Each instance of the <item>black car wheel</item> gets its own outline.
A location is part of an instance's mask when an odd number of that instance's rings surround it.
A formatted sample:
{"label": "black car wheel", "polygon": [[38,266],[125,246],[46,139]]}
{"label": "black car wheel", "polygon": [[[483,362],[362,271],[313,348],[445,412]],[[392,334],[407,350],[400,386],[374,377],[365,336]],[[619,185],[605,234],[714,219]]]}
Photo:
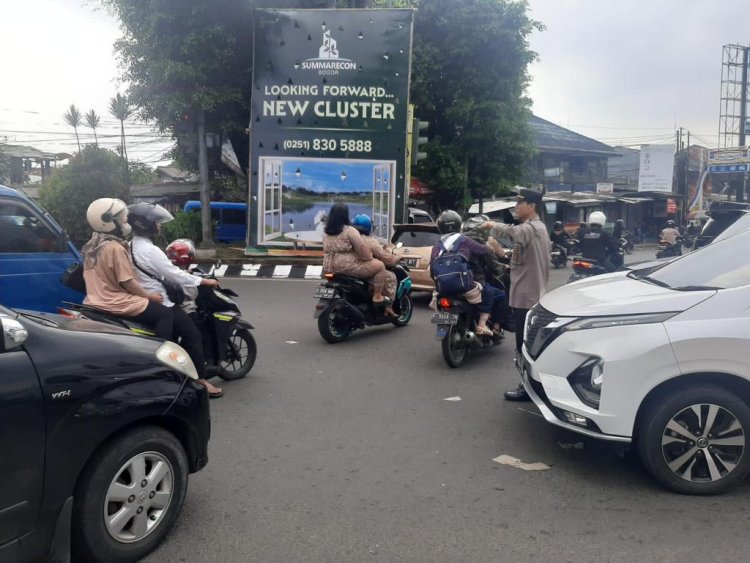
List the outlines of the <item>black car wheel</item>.
{"label": "black car wheel", "polygon": [[218,375],[225,380],[235,380],[245,377],[253,367],[257,356],[257,345],[250,331],[246,329],[235,329],[231,334],[227,342],[224,358],[221,363]]}
{"label": "black car wheel", "polygon": [[108,444],[91,459],[79,480],[75,494],[72,528],[72,550],[75,561],[110,563],[129,562],[139,560],[156,548],[174,524],[186,495],[189,471],[186,455],[181,444],[173,434],[159,427],[143,426],[129,431]]}
{"label": "black car wheel", "polygon": [[750,471],[750,454],[747,450],[750,433],[750,409],[746,403],[733,394],[719,387],[704,385],[677,391],[664,400],[655,402],[641,417],[642,423],[637,437],[640,457],[651,474],[666,487],[677,492],[698,495],[719,494],[725,492],[744,481]]}
{"label": "black car wheel", "polygon": [[413,305],[411,295],[405,293],[395,305],[394,309],[400,316],[392,322],[397,327],[403,327],[407,325],[411,319],[413,312]]}
{"label": "black car wheel", "polygon": [[448,332],[441,342],[443,356],[447,364],[452,368],[457,368],[463,365],[468,355],[468,349],[464,341],[464,331],[460,329],[458,325],[450,325]]}
{"label": "black car wheel", "polygon": [[318,319],[318,327],[321,337],[329,343],[337,343],[342,342],[347,339],[351,331],[349,320],[334,307],[330,307],[322,313]]}

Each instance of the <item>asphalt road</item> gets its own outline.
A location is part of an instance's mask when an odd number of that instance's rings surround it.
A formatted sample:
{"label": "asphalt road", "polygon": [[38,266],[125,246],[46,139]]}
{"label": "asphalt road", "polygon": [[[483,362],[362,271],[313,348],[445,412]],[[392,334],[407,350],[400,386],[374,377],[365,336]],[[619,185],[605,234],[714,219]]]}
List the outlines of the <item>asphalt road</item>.
{"label": "asphalt road", "polygon": [[[747,561],[750,489],[746,486],[728,496],[703,498],[679,496],[660,489],[633,456],[622,456],[609,445],[563,433],[546,424],[532,405],[503,402],[501,391],[517,384],[511,342],[474,355],[466,366],[455,371],[444,364],[424,296],[420,297],[410,326],[369,328],[342,344],[330,345],[321,340],[312,316],[315,281],[234,279],[221,282],[240,293],[243,312],[256,327],[259,352],[257,365],[245,380],[224,384],[225,397],[212,401],[212,435],[209,466],[191,478],[187,499],[175,529],[148,562],[357,562],[361,561],[416,562],[641,562]],[[526,471],[491,461],[502,454],[550,466],[546,471]],[[571,270],[553,271],[551,286],[561,285]],[[639,252],[632,259],[650,259],[654,252]]]}

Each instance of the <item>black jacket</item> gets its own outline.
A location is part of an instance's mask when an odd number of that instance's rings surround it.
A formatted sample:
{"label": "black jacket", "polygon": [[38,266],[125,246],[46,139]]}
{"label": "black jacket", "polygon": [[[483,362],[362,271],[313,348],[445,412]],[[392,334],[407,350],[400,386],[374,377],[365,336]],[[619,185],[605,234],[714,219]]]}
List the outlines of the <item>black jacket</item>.
{"label": "black jacket", "polygon": [[600,228],[595,227],[587,230],[580,242],[581,253],[583,257],[595,260],[598,262],[603,262],[608,258],[611,260],[618,255],[619,248],[610,234]]}

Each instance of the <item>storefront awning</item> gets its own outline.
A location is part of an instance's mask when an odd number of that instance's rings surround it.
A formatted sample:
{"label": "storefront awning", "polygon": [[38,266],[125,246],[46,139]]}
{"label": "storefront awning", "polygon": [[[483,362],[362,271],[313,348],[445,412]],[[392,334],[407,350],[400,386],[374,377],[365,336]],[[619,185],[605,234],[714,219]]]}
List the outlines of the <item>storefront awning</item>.
{"label": "storefront awning", "polygon": [[[482,213],[492,213],[514,208],[517,202],[516,198],[511,199],[484,201],[482,207]],[[480,214],[478,203],[473,203],[469,209],[469,215]]]}
{"label": "storefront awning", "polygon": [[641,203],[654,201],[653,198],[643,197],[618,197],[618,200],[624,203],[629,204],[637,204]]}

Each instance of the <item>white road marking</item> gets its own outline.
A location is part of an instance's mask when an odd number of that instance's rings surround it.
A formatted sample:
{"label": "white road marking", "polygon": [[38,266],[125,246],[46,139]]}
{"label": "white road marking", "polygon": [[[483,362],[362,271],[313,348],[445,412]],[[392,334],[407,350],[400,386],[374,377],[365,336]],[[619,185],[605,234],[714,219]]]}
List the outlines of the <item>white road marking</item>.
{"label": "white road marking", "polygon": [[322,276],[322,265],[308,265],[306,269],[305,275],[305,279],[320,279]]}
{"label": "white road marking", "polygon": [[260,264],[244,264],[241,273],[240,271],[241,276],[256,277],[261,266]]}
{"label": "white road marking", "polygon": [[288,278],[290,274],[292,266],[290,265],[276,265],[272,277],[275,278]]}

